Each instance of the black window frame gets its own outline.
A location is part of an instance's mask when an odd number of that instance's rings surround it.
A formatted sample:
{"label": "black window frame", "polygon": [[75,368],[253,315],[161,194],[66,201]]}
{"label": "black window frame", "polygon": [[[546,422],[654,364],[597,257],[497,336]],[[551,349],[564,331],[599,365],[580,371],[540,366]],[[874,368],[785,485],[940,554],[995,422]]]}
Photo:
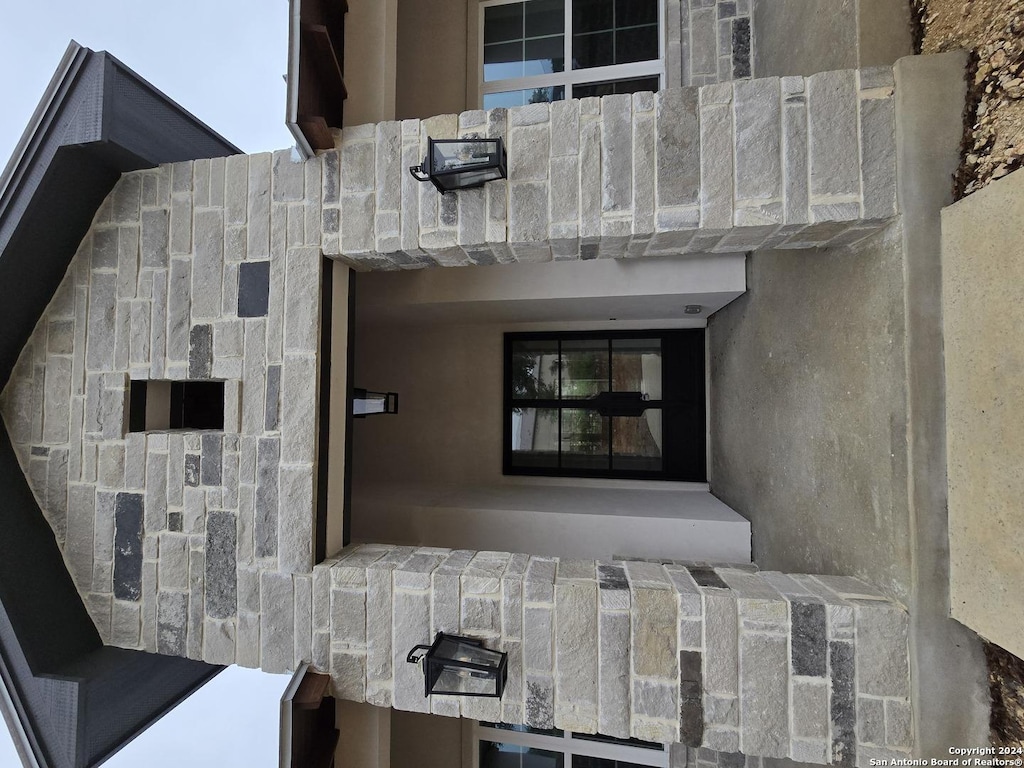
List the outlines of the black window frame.
{"label": "black window frame", "polygon": [[[707,409],[705,328],[587,331],[511,332],[504,334],[503,406],[501,415],[503,426],[503,474],[510,476],[534,476],[707,482]],[[611,459],[607,468],[561,467],[561,450],[558,467],[516,466],[513,462],[512,439],[512,411],[517,408],[579,409],[585,401],[562,398],[560,391],[557,398],[513,398],[513,348],[517,341],[583,341],[604,340],[627,339],[647,339],[660,338],[662,350],[663,400],[649,402],[649,407],[662,409],[662,468],[658,470],[635,470],[615,469]],[[609,433],[609,456],[614,449],[614,440]]]}

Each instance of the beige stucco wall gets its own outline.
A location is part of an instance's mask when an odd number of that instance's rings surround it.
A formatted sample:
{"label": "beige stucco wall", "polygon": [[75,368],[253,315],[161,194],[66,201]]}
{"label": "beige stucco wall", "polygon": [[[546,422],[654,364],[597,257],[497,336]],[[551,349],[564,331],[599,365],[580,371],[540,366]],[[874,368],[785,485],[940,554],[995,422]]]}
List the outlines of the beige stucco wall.
{"label": "beige stucco wall", "polygon": [[399,768],[403,763],[392,761],[392,741],[393,715],[399,714],[389,708],[377,707],[369,704],[337,699],[335,724],[340,733],[335,755],[336,768],[390,768],[391,764]]}
{"label": "beige stucco wall", "polygon": [[463,765],[462,744],[462,721],[458,719],[418,713],[395,711],[392,716],[391,745],[391,768],[459,768]]}
{"label": "beige stucco wall", "polygon": [[503,332],[519,330],[657,328],[705,325],[703,317],[691,318],[682,311],[687,304],[702,304],[710,313],[742,293],[745,283],[743,255],[719,255],[688,258],[524,264],[359,275],[357,285],[356,386],[400,392],[398,415],[357,420],[354,425],[352,540],[503,550],[519,546],[544,555],[609,558],[616,554],[748,562],[750,557],[749,523],[710,495],[703,484],[574,480],[504,476],[502,470]]}
{"label": "beige stucco wall", "polygon": [[1020,330],[1024,327],[1024,246],[1021,239],[1021,223],[1024,219],[1024,174],[1018,171],[942,211],[943,316],[945,344],[947,454],[948,458],[951,609],[953,617],[1018,656],[1024,655],[1024,569],[1020,568],[1024,551],[1024,470],[1024,346]]}
{"label": "beige stucco wall", "polygon": [[396,117],[400,119],[413,118],[427,118],[434,115],[457,113],[478,106],[467,101],[468,0],[402,0],[398,5],[397,26],[397,57]]}
{"label": "beige stucco wall", "polygon": [[344,76],[348,94],[344,109],[344,126],[352,126],[396,119],[396,91],[398,14],[399,10],[398,0],[348,0],[345,37]]}

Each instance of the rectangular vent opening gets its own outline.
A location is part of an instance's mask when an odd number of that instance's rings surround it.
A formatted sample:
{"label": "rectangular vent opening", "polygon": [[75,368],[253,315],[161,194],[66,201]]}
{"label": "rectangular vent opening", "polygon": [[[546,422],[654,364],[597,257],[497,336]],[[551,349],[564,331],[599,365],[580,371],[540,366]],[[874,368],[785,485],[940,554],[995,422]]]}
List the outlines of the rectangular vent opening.
{"label": "rectangular vent opening", "polygon": [[225,394],[224,381],[179,381],[133,380],[130,386],[129,432],[142,432],[168,430],[224,430]]}

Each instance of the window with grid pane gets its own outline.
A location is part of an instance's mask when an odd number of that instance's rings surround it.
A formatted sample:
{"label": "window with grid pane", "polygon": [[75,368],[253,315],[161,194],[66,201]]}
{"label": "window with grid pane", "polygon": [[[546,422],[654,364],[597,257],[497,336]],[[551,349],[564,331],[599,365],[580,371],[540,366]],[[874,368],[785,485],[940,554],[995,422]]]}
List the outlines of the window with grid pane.
{"label": "window with grid pane", "polygon": [[660,0],[485,0],[481,6],[483,69],[481,83],[483,108],[521,105],[531,103],[659,89],[661,75]]}
{"label": "window with grid pane", "polygon": [[508,474],[664,479],[705,481],[705,439],[704,331],[700,329],[627,332],[520,333],[505,335],[504,472]]}

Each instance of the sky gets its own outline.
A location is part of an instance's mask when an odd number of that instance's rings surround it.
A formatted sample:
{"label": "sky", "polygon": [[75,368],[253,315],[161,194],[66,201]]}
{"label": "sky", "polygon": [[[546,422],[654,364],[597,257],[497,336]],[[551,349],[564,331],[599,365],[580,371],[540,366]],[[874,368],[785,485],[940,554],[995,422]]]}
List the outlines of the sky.
{"label": "sky", "polygon": [[[284,123],[288,0],[20,0],[0,0],[0,170],[6,165],[70,40],[111,54],[238,147],[249,153],[289,147],[293,144]],[[278,703],[289,677],[229,668],[106,763],[111,768],[218,767],[242,765],[253,768],[277,766]],[[19,765],[6,728],[0,726],[0,768]]]}

